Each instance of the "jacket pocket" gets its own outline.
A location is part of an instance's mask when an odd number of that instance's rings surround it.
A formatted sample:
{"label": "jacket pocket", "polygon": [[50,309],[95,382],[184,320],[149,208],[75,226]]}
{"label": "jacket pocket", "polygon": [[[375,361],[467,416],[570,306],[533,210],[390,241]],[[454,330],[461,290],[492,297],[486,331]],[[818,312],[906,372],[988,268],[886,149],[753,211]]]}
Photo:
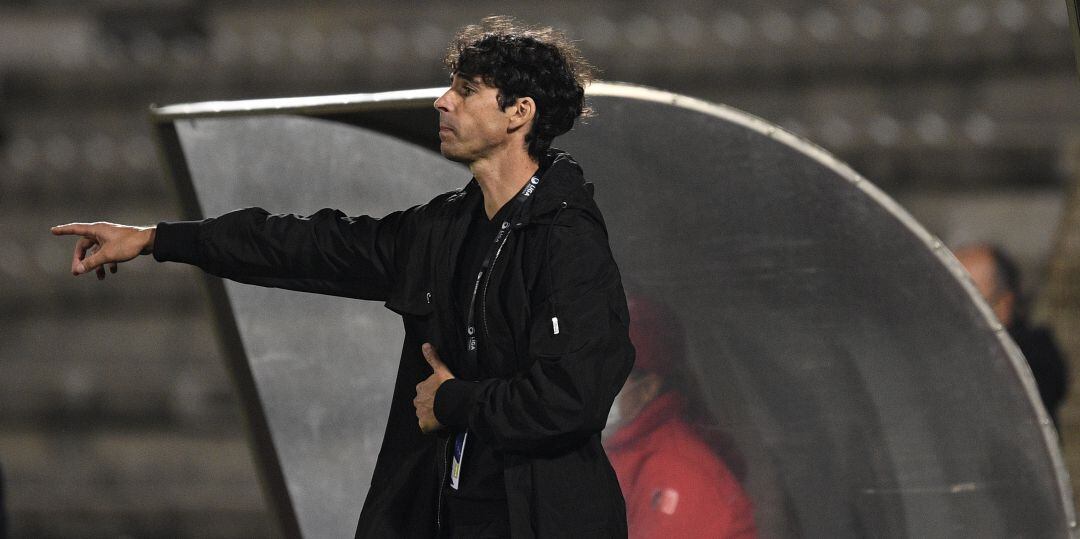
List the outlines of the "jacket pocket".
{"label": "jacket pocket", "polygon": [[433,313],[434,307],[431,302],[431,297],[430,292],[416,292],[411,294],[403,294],[399,296],[394,296],[384,303],[385,307],[402,316],[426,317]]}
{"label": "jacket pocket", "polygon": [[539,315],[532,323],[530,335],[530,349],[536,354],[542,357],[564,356],[578,352],[590,343],[605,339],[610,326],[609,319],[610,314],[603,290],[593,290],[585,293],[571,301],[560,303],[554,313],[550,302],[546,302],[534,311]]}
{"label": "jacket pocket", "polygon": [[397,314],[401,315],[404,325],[406,341],[411,343],[434,342],[437,346],[441,344],[436,320],[434,305],[428,302],[427,292],[421,292],[409,296],[393,297],[385,303],[386,307]]}
{"label": "jacket pocket", "polygon": [[554,357],[566,355],[575,349],[569,335],[563,328],[563,322],[552,315],[550,305],[546,304],[534,311],[540,317],[533,321],[529,336],[529,347],[532,354],[542,357]]}

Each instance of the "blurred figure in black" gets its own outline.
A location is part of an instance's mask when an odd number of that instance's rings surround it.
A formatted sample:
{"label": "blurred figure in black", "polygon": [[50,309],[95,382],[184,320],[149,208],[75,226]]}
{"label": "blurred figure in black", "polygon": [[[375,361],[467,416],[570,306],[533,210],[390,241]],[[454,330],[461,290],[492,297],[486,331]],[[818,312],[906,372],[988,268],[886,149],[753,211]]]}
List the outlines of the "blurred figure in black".
{"label": "blurred figure in black", "polygon": [[1000,247],[984,244],[972,244],[955,250],[956,257],[965,266],[977,288],[1026,358],[1034,375],[1043,403],[1056,426],[1058,422],[1058,410],[1067,393],[1068,375],[1065,361],[1049,329],[1030,325],[1024,310],[1020,287],[1020,275],[1017,265]]}

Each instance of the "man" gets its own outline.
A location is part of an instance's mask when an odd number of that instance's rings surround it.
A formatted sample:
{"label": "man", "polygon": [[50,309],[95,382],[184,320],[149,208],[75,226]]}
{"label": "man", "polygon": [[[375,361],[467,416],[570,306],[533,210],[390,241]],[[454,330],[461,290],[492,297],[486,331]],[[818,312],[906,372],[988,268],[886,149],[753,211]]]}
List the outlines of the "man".
{"label": "man", "polygon": [[1020,275],[1017,265],[1001,248],[985,244],[973,244],[956,249],[955,255],[968,271],[976,287],[1026,358],[1036,382],[1043,404],[1057,426],[1059,408],[1067,393],[1068,377],[1066,364],[1052,335],[1047,328],[1031,327],[1021,307]]}
{"label": "man", "polygon": [[687,406],[703,408],[704,404],[687,397],[696,394],[685,380],[693,378],[677,372],[684,364],[684,341],[681,327],[674,315],[663,304],[632,295],[628,302],[631,319],[630,333],[636,352],[635,368],[617,397],[605,434],[604,445],[618,476],[627,505],[629,537],[645,539],[680,537],[736,538],[749,539],[757,536],[752,504],[729,466],[684,418]]}
{"label": "man", "polygon": [[467,164],[475,178],[464,188],[380,219],[325,210],[308,217],[273,215],[254,207],[199,222],[164,223],[144,228],[99,223],[58,226],[53,233],[80,235],[72,263],[73,274],[116,272],[116,263],[150,252],[157,260],[192,263],[213,274],[247,283],[378,300],[403,317],[406,333],[386,432],[357,528],[357,537],[625,537],[625,510],[615,475],[602,450],[600,434],[612,401],[633,363],[622,281],[609,249],[604,222],[576,161],[549,145],[583,114],[588,68],[568,42],[554,31],[516,28],[508,18],[490,18],[460,31],[446,58],[452,86],[438,99],[440,148],[444,157]]}

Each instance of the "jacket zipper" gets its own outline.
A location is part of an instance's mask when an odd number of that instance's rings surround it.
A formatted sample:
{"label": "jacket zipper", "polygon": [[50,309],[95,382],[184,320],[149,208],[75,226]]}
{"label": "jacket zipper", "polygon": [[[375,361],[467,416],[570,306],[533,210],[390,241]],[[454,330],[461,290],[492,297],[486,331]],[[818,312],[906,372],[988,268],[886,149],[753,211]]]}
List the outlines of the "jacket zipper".
{"label": "jacket zipper", "polygon": [[[487,292],[496,263],[510,234],[508,232],[507,236],[500,245],[492,259],[491,266],[489,267],[481,294],[481,326],[485,339],[489,338],[489,331],[487,323],[486,314]],[[443,449],[442,468],[438,498],[436,519],[437,525],[437,530],[441,537],[441,510],[442,494],[444,487],[447,473],[446,470],[447,466],[446,457],[449,441],[449,437]]]}
{"label": "jacket zipper", "polygon": [[437,510],[436,515],[437,537],[441,537],[441,517],[442,495],[445,484],[448,463],[446,454],[450,440],[449,436],[444,444],[442,452],[440,477],[440,481],[437,498]]}

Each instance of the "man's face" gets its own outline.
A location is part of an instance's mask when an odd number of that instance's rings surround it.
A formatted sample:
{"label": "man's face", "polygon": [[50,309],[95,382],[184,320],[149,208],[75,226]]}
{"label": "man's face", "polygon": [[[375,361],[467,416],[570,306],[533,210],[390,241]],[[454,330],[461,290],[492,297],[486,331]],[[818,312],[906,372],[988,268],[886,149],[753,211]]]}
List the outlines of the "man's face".
{"label": "man's face", "polygon": [[498,89],[483,82],[479,77],[469,78],[455,74],[452,79],[450,88],[433,104],[439,112],[439,123],[440,151],[448,159],[468,164],[486,157],[509,141],[510,113],[512,106],[505,110],[498,104]]}
{"label": "man's face", "polygon": [[978,247],[970,247],[956,251],[955,256],[968,271],[975,286],[994,312],[1001,323],[1008,327],[1013,323],[1015,306],[1015,294],[1003,288],[1002,283],[999,283],[996,274],[995,262],[990,252],[984,248]]}

